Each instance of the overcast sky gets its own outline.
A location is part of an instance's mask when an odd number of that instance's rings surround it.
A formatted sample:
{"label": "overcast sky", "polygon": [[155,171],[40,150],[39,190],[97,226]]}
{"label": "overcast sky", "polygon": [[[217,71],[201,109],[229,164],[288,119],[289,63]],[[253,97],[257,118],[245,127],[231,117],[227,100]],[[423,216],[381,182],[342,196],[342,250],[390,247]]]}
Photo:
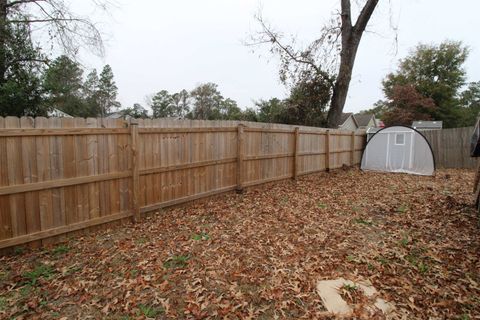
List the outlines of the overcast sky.
{"label": "overcast sky", "polygon": [[[278,0],[178,0],[163,1],[143,0],[117,0],[118,8],[111,11],[111,16],[96,15],[84,2],[76,3],[74,9],[90,14],[106,34],[106,56],[102,59],[91,56],[83,57],[87,67],[100,69],[105,62],[112,66],[119,89],[119,100],[125,108],[138,102],[145,106],[145,96],[164,89],[172,93],[184,89],[190,90],[200,83],[209,82],[217,83],[223,96],[236,100],[241,108],[252,107],[254,100],[286,96],[287,92],[278,79],[278,61],[270,56],[266,46],[254,51],[242,44],[258,27],[253,17],[260,7],[266,20],[283,33],[296,35],[299,43],[307,43],[317,37],[322,26],[339,7],[339,0],[298,0],[294,1]],[[380,0],[380,4],[368,26],[369,33],[364,35],[358,52],[345,110],[354,112],[370,107],[373,103],[382,98],[381,81],[387,73],[395,70],[399,59],[404,58],[417,43],[438,43],[447,39],[463,41],[471,50],[466,66],[469,81],[480,81],[480,37],[477,32],[480,28],[480,2],[475,0]],[[392,29],[392,25],[399,28],[395,34]],[[352,1],[363,4],[364,0]],[[396,34],[398,41],[394,40]]]}

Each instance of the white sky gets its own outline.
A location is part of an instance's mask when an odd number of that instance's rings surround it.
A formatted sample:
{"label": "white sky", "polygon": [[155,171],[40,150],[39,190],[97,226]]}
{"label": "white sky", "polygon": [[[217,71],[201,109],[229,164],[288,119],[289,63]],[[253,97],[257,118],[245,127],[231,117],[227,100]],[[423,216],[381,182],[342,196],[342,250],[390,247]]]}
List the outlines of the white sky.
{"label": "white sky", "polygon": [[[285,97],[287,92],[278,79],[278,61],[268,54],[267,47],[259,48],[255,52],[241,44],[252,31],[259,30],[253,16],[262,6],[264,18],[277,29],[287,34],[296,35],[299,42],[305,44],[317,37],[323,24],[339,6],[339,0],[201,0],[175,0],[165,1],[143,0],[117,0],[118,8],[112,11],[110,16],[100,16],[92,12],[85,1],[75,3],[74,10],[90,14],[94,20],[100,22],[100,28],[107,34],[106,55],[104,59],[87,56],[83,59],[87,66],[100,69],[105,62],[112,66],[119,89],[119,99],[124,107],[129,107],[138,102],[145,106],[145,97],[160,90],[165,89],[173,93],[183,89],[192,90],[198,83],[209,82],[217,83],[223,96],[236,100],[240,107],[253,107],[253,100]],[[406,56],[417,43],[438,43],[447,39],[463,41],[472,50],[466,65],[469,81],[480,81],[480,37],[479,0],[380,0],[380,4],[371,20],[368,28],[371,32],[364,34],[357,57],[345,110],[355,112],[369,107],[383,96],[381,90],[381,81],[388,72],[395,70],[398,60]],[[398,30],[398,45],[396,50],[393,31],[390,25],[391,17]],[[365,0],[351,1],[362,4]]]}

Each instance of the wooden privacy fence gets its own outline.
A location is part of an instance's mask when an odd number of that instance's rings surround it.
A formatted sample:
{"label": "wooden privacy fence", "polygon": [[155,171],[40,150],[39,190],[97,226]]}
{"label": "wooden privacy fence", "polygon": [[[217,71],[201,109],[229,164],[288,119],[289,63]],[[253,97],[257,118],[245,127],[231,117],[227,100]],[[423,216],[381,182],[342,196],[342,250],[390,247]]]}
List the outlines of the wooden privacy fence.
{"label": "wooden privacy fence", "polygon": [[241,190],[245,187],[359,163],[365,140],[365,133],[292,126],[224,121],[200,121],[156,119],[127,123],[122,120],[103,119],[31,118],[0,117],[0,249],[30,242],[37,245],[63,240],[66,233],[78,233],[87,228],[131,217],[138,219],[142,213],[236,189]]}
{"label": "wooden privacy fence", "polygon": [[479,163],[479,158],[474,158],[470,157],[470,141],[474,128],[472,127],[463,127],[461,128],[456,128],[437,130],[427,130],[422,132],[429,142],[433,151],[437,168],[469,168],[476,169]]}

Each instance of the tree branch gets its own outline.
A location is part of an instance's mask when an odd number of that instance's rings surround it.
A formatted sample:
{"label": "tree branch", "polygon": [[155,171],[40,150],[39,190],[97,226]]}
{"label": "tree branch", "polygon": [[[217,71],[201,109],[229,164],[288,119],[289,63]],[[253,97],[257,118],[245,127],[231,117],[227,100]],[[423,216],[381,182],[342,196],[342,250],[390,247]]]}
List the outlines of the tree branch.
{"label": "tree branch", "polygon": [[82,23],[86,22],[86,20],[75,18],[50,18],[48,19],[35,19],[15,20],[7,20],[6,23],[27,23],[25,24],[34,23],[38,23],[57,22],[82,22]]}
{"label": "tree branch", "polygon": [[368,22],[375,9],[376,5],[378,4],[378,0],[368,0],[367,2],[362,9],[353,28],[354,32],[357,36],[362,34],[365,29]]}
{"label": "tree branch", "polygon": [[12,59],[11,63],[24,62],[38,62],[43,63],[47,65],[49,65],[49,60],[45,59],[33,58],[18,58],[13,60]]}
{"label": "tree branch", "polygon": [[47,1],[45,0],[17,0],[7,3],[6,6],[7,8],[14,7],[14,6],[29,3]]}
{"label": "tree branch", "polygon": [[256,45],[262,43],[271,43],[276,46],[293,61],[297,63],[306,65],[312,68],[315,72],[318,75],[325,79],[333,89],[334,82],[328,74],[328,73],[322,70],[317,66],[313,60],[305,58],[298,54],[292,51],[289,47],[285,45],[279,40],[278,35],[267,26],[261,17],[257,15],[256,19],[260,24],[267,39],[251,44],[249,45]]}

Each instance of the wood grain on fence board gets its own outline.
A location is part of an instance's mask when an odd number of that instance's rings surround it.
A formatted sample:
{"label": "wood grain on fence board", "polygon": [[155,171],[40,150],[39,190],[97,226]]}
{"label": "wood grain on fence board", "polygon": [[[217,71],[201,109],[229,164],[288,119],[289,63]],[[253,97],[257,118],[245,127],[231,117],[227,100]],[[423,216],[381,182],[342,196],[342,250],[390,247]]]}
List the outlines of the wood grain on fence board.
{"label": "wood grain on fence board", "polygon": [[474,158],[470,157],[470,141],[474,128],[472,127],[464,127],[462,128],[456,128],[437,130],[431,130],[421,131],[431,145],[434,155],[437,168],[467,168],[476,169],[479,163],[479,158]]}

